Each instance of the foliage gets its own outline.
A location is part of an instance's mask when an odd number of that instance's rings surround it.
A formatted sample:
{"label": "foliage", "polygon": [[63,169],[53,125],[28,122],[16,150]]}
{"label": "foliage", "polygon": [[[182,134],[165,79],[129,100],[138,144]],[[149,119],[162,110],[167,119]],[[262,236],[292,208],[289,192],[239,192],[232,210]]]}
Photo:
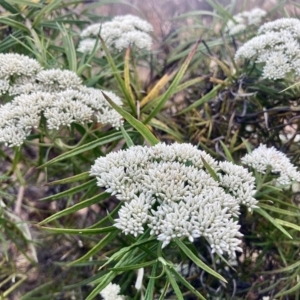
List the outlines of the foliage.
{"label": "foliage", "polygon": [[[298,70],[270,76],[265,75],[264,62],[251,56],[236,56],[237,50],[263,32],[261,24],[281,17],[298,18],[283,12],[284,2],[280,2],[267,13],[257,10],[249,12],[236,11],[235,0],[225,7],[216,0],[206,0],[212,11],[196,10],[178,15],[171,20],[174,28],[163,41],[152,34],[154,46],[150,51],[150,25],[142,24],[147,30],[147,46],[141,47],[138,39],[121,41],[124,36],[124,27],[115,51],[109,41],[110,34],[101,34],[101,28],[109,25],[114,35],[123,22],[110,22],[112,16],[105,17],[93,12],[98,7],[119,3],[141,17],[138,8],[124,1],[102,0],[84,5],[82,0],[52,0],[30,1],[0,0],[1,9],[0,78],[1,107],[0,138],[1,143],[0,212],[0,299],[104,299],[110,290],[120,299],[256,299],[268,296],[272,299],[299,299],[299,178],[297,168],[299,157],[299,103]],[[181,188],[188,193],[193,180],[186,178],[192,172],[204,174],[211,184],[218,187],[220,195],[207,199],[217,206],[221,194],[229,199],[219,216],[226,216],[243,236],[235,235],[242,241],[231,256],[229,251],[215,251],[210,235],[192,234],[174,234],[167,244],[144,221],[139,232],[114,225],[131,204],[120,197],[128,186],[132,199],[150,198],[146,211],[152,218],[158,211],[164,216],[172,213],[161,208],[166,194],[173,188],[180,202],[177,216],[182,216],[184,203],[190,194],[176,192]],[[152,181],[166,185],[159,191],[144,182],[137,191],[128,182],[141,183],[164,162],[168,163],[162,177]],[[157,149],[163,144],[188,146],[187,159],[182,153],[171,155],[173,150],[163,155],[157,151],[150,161],[145,159],[147,149]],[[85,52],[80,48],[81,34],[86,27],[100,22],[89,51]],[[114,164],[96,174],[90,171],[97,161],[115,158]],[[214,190],[201,178],[199,194]],[[276,51],[288,55],[287,45],[276,44]],[[291,29],[293,38],[298,39],[297,30],[285,27],[285,32]],[[132,153],[119,162],[117,154]],[[112,174],[116,177],[104,184],[103,178]],[[19,138],[16,143],[10,142],[11,132]],[[177,219],[182,223],[195,220],[190,217]],[[147,70],[147,80],[142,80],[141,69]],[[55,126],[48,126],[51,119],[59,120]],[[121,19],[130,27],[130,20],[131,16]],[[6,58],[9,52],[14,59],[14,64]],[[255,156],[257,149],[268,154]],[[220,240],[226,236],[226,232],[219,232]],[[30,61],[36,66],[29,73]],[[110,113],[119,119],[114,124]],[[300,50],[295,46],[293,59]],[[262,48],[268,55],[269,45]],[[130,159],[139,163],[130,166]],[[254,199],[249,206],[245,199]],[[233,199],[240,199],[238,203],[229,201]],[[140,39],[146,36],[139,31]]]}

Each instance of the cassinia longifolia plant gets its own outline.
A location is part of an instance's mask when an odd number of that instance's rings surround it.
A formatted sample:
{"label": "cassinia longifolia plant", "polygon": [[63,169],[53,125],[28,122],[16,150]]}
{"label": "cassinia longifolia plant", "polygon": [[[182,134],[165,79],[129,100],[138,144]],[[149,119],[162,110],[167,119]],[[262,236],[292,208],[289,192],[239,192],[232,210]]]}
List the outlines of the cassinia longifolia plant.
{"label": "cassinia longifolia plant", "polygon": [[80,35],[82,39],[77,50],[84,53],[91,53],[95,47],[100,48],[100,42],[97,43],[97,39],[99,35],[101,36],[109,50],[113,52],[118,52],[125,49],[129,46],[133,46],[139,49],[151,50],[152,39],[148,32],[154,31],[152,25],[146,21],[139,18],[139,17],[131,15],[125,15],[123,16],[116,16],[110,21],[91,25],[86,28]]}
{"label": "cassinia longifolia plant", "polygon": [[[98,123],[109,124],[117,128],[121,126],[123,122],[121,116],[112,108],[103,95],[101,90],[84,86],[80,78],[72,71],[56,69],[42,70],[38,62],[25,56],[17,54],[0,54],[0,62],[5,60],[5,65],[0,65],[0,77],[2,81],[2,94],[7,94],[14,97],[11,101],[0,106],[0,141],[10,146],[20,146],[31,132],[32,128],[38,128],[43,115],[46,120],[46,125],[49,130],[58,130],[63,126],[70,126],[73,122],[82,123],[92,122],[94,117]],[[112,101],[119,105],[123,105],[121,99],[113,93],[109,91],[103,91]]]}
{"label": "cassinia longifolia plant", "polygon": [[263,9],[257,8],[255,8],[250,11],[245,11],[235,15],[232,18],[234,19],[228,21],[225,28],[226,32],[230,35],[234,35],[242,32],[246,30],[248,26],[253,25],[259,25],[264,17],[265,17],[267,13]]}
{"label": "cassinia longifolia plant", "polygon": [[[250,210],[256,207],[257,200],[253,197],[255,193],[255,179],[247,169],[228,162],[217,162],[208,154],[189,144],[176,144],[168,145],[161,143],[151,147],[134,146],[128,149],[110,153],[105,157],[98,158],[91,169],[91,175],[97,176],[97,184],[125,203],[119,211],[119,218],[115,220],[115,226],[120,229],[126,234],[138,235],[143,233],[145,224],[151,229],[150,234],[156,236],[158,240],[162,242],[162,247],[167,246],[175,237],[186,237],[192,242],[196,238],[205,237],[214,252],[221,254],[227,253],[231,256],[235,256],[235,251],[241,251],[239,226],[234,218],[239,215],[240,204],[246,205]],[[204,166],[204,161],[208,164],[217,177],[213,178]]]}
{"label": "cassinia longifolia plant", "polygon": [[253,61],[257,64],[263,64],[262,77],[266,79],[270,79],[274,80],[279,79],[286,79],[289,75],[296,76],[300,76],[300,20],[291,18],[284,18],[263,24],[259,29],[257,36],[251,39],[238,49],[235,55],[235,60],[238,61],[244,59],[248,59]]}

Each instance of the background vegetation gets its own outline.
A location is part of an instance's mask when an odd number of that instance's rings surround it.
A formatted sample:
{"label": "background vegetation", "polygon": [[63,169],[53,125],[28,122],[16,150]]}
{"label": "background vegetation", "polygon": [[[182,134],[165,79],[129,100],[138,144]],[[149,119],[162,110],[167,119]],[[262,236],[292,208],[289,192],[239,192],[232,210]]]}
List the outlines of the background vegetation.
{"label": "background vegetation", "polygon": [[[23,54],[35,59],[46,69],[58,68],[75,72],[86,86],[113,91],[123,100],[123,107],[110,103],[124,118],[124,126],[119,130],[96,123],[86,125],[73,123],[70,128],[63,128],[55,138],[40,130],[34,130],[21,147],[10,148],[2,144],[0,150],[0,299],[102,299],[99,293],[106,283],[113,281],[121,286],[121,293],[132,299],[204,299],[300,299],[299,264],[299,191],[297,187],[284,189],[268,185],[269,177],[256,177],[258,187],[264,186],[264,190],[256,194],[260,208],[251,213],[243,207],[238,220],[243,234],[242,252],[233,263],[211,254],[210,248],[201,239],[187,245],[179,240],[162,254],[156,244],[143,237],[126,236],[112,226],[120,202],[96,186],[96,181],[88,173],[96,158],[133,145],[155,145],[158,141],[169,143],[192,143],[219,160],[230,160],[240,165],[240,158],[261,143],[273,146],[285,153],[295,165],[299,165],[299,95],[298,78],[282,80],[263,79],[261,67],[248,62],[239,64],[233,59],[237,49],[256,34],[259,26],[249,26],[247,30],[233,36],[226,33],[226,24],[236,13],[253,8],[253,1],[229,1],[219,2],[215,0],[179,2],[175,1],[153,1],[144,6],[139,1],[19,0],[0,0],[0,52]],[[80,32],[90,24],[110,20],[112,16],[128,13],[136,14],[154,26],[152,51],[137,51],[132,47],[118,53],[112,53],[103,46],[106,55],[102,56],[96,51],[86,54],[78,51]],[[270,21],[281,17],[298,18],[300,5],[292,1],[279,1],[271,4],[264,3],[267,14],[264,21]],[[143,290],[137,291],[134,287],[137,271],[140,267],[145,269]],[[11,101],[11,96],[2,95],[1,104]]]}

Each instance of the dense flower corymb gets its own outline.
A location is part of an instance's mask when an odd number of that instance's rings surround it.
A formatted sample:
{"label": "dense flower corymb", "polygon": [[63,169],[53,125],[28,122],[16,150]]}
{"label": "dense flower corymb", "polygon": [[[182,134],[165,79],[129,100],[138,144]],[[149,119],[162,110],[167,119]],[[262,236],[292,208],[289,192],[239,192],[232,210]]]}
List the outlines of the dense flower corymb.
{"label": "dense flower corymb", "polygon": [[152,37],[148,34],[153,30],[152,25],[136,16],[130,15],[126,15],[124,16],[118,16],[114,18],[110,21],[102,23],[90,25],[86,29],[82,31],[81,36],[83,39],[80,43],[77,50],[86,53],[91,53],[96,45],[96,37],[97,39],[99,34],[105,42],[108,48],[113,51],[117,50],[118,51],[125,49],[129,46],[134,46],[139,49],[143,49],[150,50],[152,42]]}
{"label": "dense flower corymb", "polygon": [[103,91],[82,86],[76,90],[67,90],[49,93],[40,91],[28,94],[22,94],[14,98],[12,102],[0,106],[0,113],[2,117],[0,119],[0,141],[10,146],[20,146],[30,133],[33,127],[37,128],[39,124],[41,116],[44,115],[48,129],[53,130],[57,130],[64,126],[69,126],[73,123],[85,123],[92,122],[94,118],[100,123],[105,124],[109,124],[117,128],[122,125],[122,118],[109,104],[104,97],[102,92],[106,93],[117,105],[122,105],[121,99],[111,92]]}
{"label": "dense flower corymb", "polygon": [[235,57],[236,61],[243,59],[250,59],[259,64],[264,64],[263,69],[262,77],[270,79],[282,79],[288,74],[294,74],[299,77],[300,73],[300,45],[299,41],[300,37],[299,33],[300,31],[300,20],[284,18],[275,21],[266,23],[259,28],[258,35],[247,42],[237,50]]}
{"label": "dense flower corymb", "polygon": [[[119,211],[119,217],[116,221],[115,226],[122,230],[125,234],[132,234],[136,236],[143,233],[145,224],[151,229],[151,234],[157,236],[158,240],[162,242],[164,248],[173,239],[179,237],[186,237],[191,241],[202,236],[208,241],[213,251],[221,254],[225,252],[234,256],[236,251],[241,250],[239,246],[240,240],[239,226],[234,219],[239,213],[240,204],[244,204],[253,209],[257,202],[253,197],[255,190],[254,179],[248,171],[242,167],[236,166],[230,163],[218,163],[208,154],[189,144],[178,144],[168,145],[160,143],[152,147],[135,146],[128,149],[110,153],[105,157],[98,158],[91,169],[91,175],[97,176],[97,184],[124,202],[124,204]],[[220,180],[215,180],[204,168],[203,159],[208,163],[218,176]]]}
{"label": "dense flower corymb", "polygon": [[258,25],[262,20],[262,18],[266,16],[266,11],[263,10],[259,8],[254,8],[253,10],[249,11],[245,11],[233,16],[234,22],[233,20],[229,20],[226,25],[226,29],[227,31],[230,35],[234,35],[246,30],[247,26],[252,25]]}
{"label": "dense flower corymb", "polygon": [[279,185],[290,185],[294,181],[300,182],[300,172],[297,171],[296,167],[292,164],[287,156],[283,153],[277,150],[273,147],[269,148],[265,145],[261,144],[261,145],[250,153],[245,155],[241,160],[243,164],[247,165],[255,169],[260,173],[265,174],[269,170],[273,174],[277,176],[276,183]]}

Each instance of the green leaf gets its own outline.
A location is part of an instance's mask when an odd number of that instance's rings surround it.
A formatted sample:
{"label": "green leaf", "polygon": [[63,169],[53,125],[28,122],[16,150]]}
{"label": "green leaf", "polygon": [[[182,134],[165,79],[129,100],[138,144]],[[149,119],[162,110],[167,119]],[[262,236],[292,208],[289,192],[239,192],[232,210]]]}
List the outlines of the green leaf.
{"label": "green leaf", "polygon": [[91,180],[75,187],[59,193],[41,199],[40,201],[44,201],[53,200],[59,199],[66,196],[70,196],[79,192],[80,191],[87,189],[90,185],[91,186],[95,185],[96,181],[95,177],[94,179]]}
{"label": "green leaf", "polygon": [[144,122],[146,124],[156,115],[157,115],[165,104],[169,99],[172,94],[174,94],[174,93],[183,77],[192,59],[195,54],[197,49],[200,42],[200,40],[198,40],[194,46],[177,74],[167,90],[163,95],[160,100],[158,104],[156,106],[148,116]]}
{"label": "green leaf", "polygon": [[78,211],[83,208],[87,207],[106,199],[111,195],[105,192],[98,195],[96,195],[93,197],[83,201],[73,206],[58,212],[39,223],[39,225],[45,224],[64,216],[71,214]]}
{"label": "green leaf", "polygon": [[103,91],[103,95],[112,107],[121,115],[125,118],[127,122],[131,124],[152,146],[158,143],[159,143],[159,141],[143,123],[136,119],[130,114],[124,110],[119,106],[112,101]]}
{"label": "green leaf", "polygon": [[63,184],[77,182],[79,181],[88,179],[90,176],[89,172],[84,172],[80,174],[79,174],[66,178],[54,181],[44,184],[46,186],[58,185]]}
{"label": "green leaf", "polygon": [[117,230],[116,227],[112,226],[108,227],[91,229],[72,229],[60,228],[56,228],[46,227],[40,226],[41,229],[54,233],[61,234],[67,234],[86,235],[92,235],[101,234],[114,231]]}
{"label": "green leaf", "polygon": [[30,30],[23,24],[12,19],[7,17],[0,17],[0,24],[5,24],[14,28],[17,29],[24,31],[28,34],[30,34]]}
{"label": "green leaf", "polygon": [[126,131],[123,126],[119,127],[121,128],[121,131],[126,142],[128,148],[134,145],[134,144],[132,140]]}
{"label": "green leaf", "polygon": [[68,65],[68,69],[76,73],[77,71],[77,61],[76,50],[74,44],[73,39],[69,30],[68,32],[66,28],[63,23],[62,25],[57,24],[62,34],[63,45],[65,49],[65,53],[67,57]]}
{"label": "green leaf", "polygon": [[53,164],[58,162],[72,157],[100,146],[117,140],[122,139],[123,135],[119,132],[117,132],[104,137],[103,137],[91,142],[75,148],[65,153],[60,155],[44,164],[39,166],[38,168],[42,168]]}
{"label": "green leaf", "polygon": [[198,299],[206,300],[206,298],[201,295],[188,281],[184,278],[173,268],[171,268],[170,271],[174,276],[177,280],[178,281],[185,286],[194,294],[198,297]]}
{"label": "green leaf", "polygon": [[114,60],[105,44],[104,40],[99,35],[100,42],[101,40],[101,45],[105,53],[105,56],[112,70],[114,76],[118,84],[130,107],[133,114],[137,113],[136,112],[136,107],[134,102],[129,92],[126,87],[126,85],[120,74],[120,72],[114,62]]}
{"label": "green leaf", "polygon": [[153,300],[154,290],[155,282],[155,278],[157,270],[159,263],[157,260],[155,264],[153,264],[153,265],[150,277],[145,294],[145,300]]}
{"label": "green leaf", "polygon": [[260,202],[259,205],[259,207],[275,212],[277,212],[277,213],[289,216],[299,216],[299,212],[296,211],[294,212],[284,209],[282,209],[266,204],[264,204]]}
{"label": "green leaf", "polygon": [[300,231],[300,226],[293,223],[292,223],[279,219],[276,218],[275,221],[279,224],[283,226],[288,227],[294,229],[298,231]]}
{"label": "green leaf", "polygon": [[34,28],[44,19],[46,19],[45,15],[52,12],[58,6],[63,2],[60,0],[54,0],[52,1],[42,9],[40,11],[36,16],[34,21],[32,25],[33,29]]}
{"label": "green leaf", "polygon": [[69,263],[68,266],[72,266],[88,260],[89,258],[93,256],[106,246],[113,240],[114,240],[119,233],[119,229],[118,231],[115,227],[115,231],[112,231],[108,234],[101,240],[90,250],[84,255],[78,259]]}
{"label": "green leaf", "polygon": [[263,272],[263,274],[274,274],[286,272],[295,272],[295,270],[294,269],[299,267],[300,265],[300,260],[299,260],[293,264],[283,268],[276,270],[274,270]]}
{"label": "green leaf", "polygon": [[227,283],[226,279],[218,273],[212,269],[204,263],[187,247],[180,239],[176,238],[175,241],[178,246],[192,261],[202,269],[208,273],[221,280]]}
{"label": "green leaf", "polygon": [[299,291],[300,287],[300,280],[298,283],[291,288],[289,289],[278,293],[274,296],[275,298],[284,296],[290,294],[294,292]]}
{"label": "green leaf", "polygon": [[215,97],[216,97],[217,94],[219,89],[223,86],[222,84],[218,84],[218,85],[214,87],[211,91],[203,96],[203,97],[198,100],[197,100],[192,104],[177,114],[178,115],[180,115],[186,113],[199,106],[205,103],[206,103]]}
{"label": "green leaf", "polygon": [[217,174],[205,160],[201,155],[201,159],[203,163],[205,168],[206,168],[209,173],[213,178],[215,181],[219,182],[219,178]]}
{"label": "green leaf", "polygon": [[145,262],[133,265],[133,264],[126,265],[121,267],[116,267],[109,269],[112,271],[124,271],[135,270],[141,268],[147,267],[153,265],[157,262],[157,260],[153,260],[151,261]]}
{"label": "green leaf", "polygon": [[293,239],[292,237],[280,224],[273,218],[264,210],[260,208],[255,208],[254,211],[258,213],[264,217],[269,221],[285,235],[289,238],[292,239]]}
{"label": "green leaf", "polygon": [[225,153],[226,157],[229,162],[233,162],[233,159],[231,154],[229,150],[225,144],[220,140],[221,141],[219,141]]}
{"label": "green leaf", "polygon": [[[130,46],[126,49],[126,52],[124,60],[124,84],[127,92],[130,98],[130,102],[131,102],[130,106],[133,107],[135,107],[135,98],[133,93],[132,92],[130,80],[130,49],[131,51]],[[134,111],[133,113],[135,113]]]}
{"label": "green leaf", "polygon": [[19,14],[20,17],[23,18],[18,10],[7,2],[8,1],[2,0],[0,0],[0,5],[7,11],[13,14]]}
{"label": "green leaf", "polygon": [[180,289],[176,281],[173,276],[173,275],[170,271],[168,265],[165,269],[168,279],[171,284],[176,295],[176,299],[180,300],[184,300],[182,293],[180,290]]}

